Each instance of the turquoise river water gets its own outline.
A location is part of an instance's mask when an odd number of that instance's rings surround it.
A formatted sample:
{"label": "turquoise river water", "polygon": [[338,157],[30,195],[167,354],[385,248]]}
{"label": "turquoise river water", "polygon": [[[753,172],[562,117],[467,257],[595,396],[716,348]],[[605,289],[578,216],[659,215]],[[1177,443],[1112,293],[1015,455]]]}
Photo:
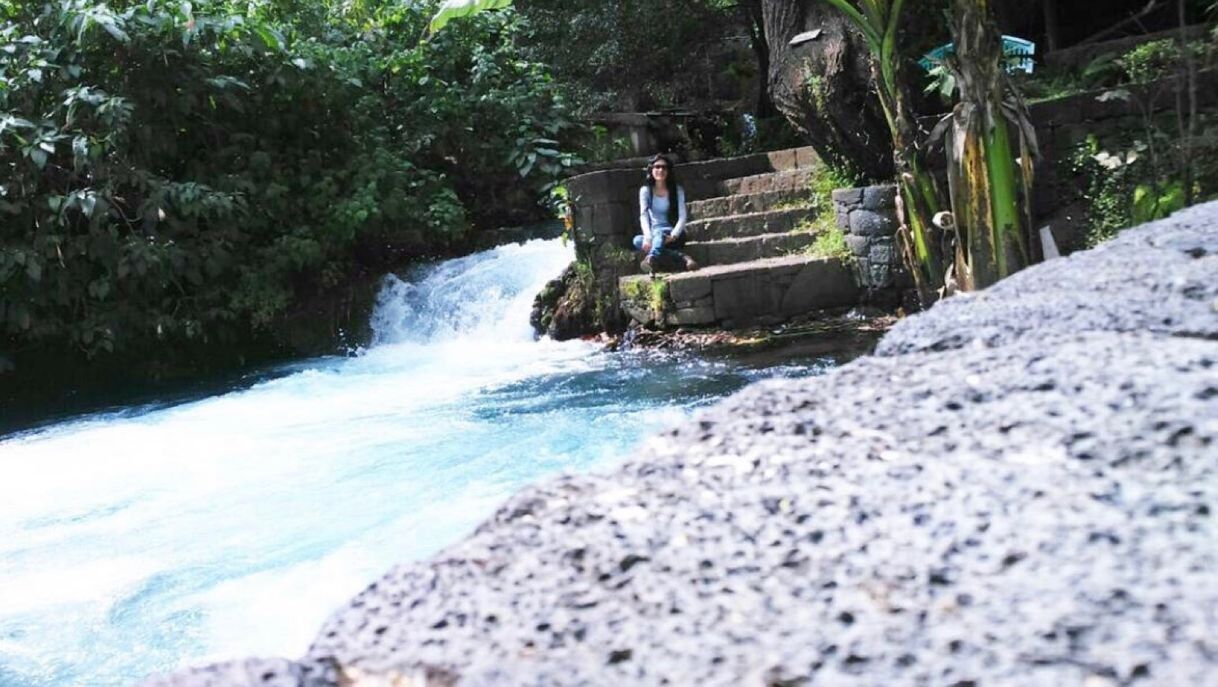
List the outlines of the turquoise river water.
{"label": "turquoise river water", "polygon": [[301,656],[327,614],[395,563],[426,557],[464,536],[518,488],[562,471],[606,470],[626,458],[643,437],[683,420],[691,411],[764,377],[816,375],[833,363],[814,356],[759,368],[730,360],[604,352],[592,343],[535,341],[527,322],[532,296],[573,258],[559,241],[533,241],[430,266],[403,280],[387,277],[373,317],[374,342],[357,356],[313,359],[276,368],[260,382],[192,400],[156,403],[85,415],[0,438],[0,684],[4,687],[97,687],[131,684],[148,675],[202,662],[248,656]]}

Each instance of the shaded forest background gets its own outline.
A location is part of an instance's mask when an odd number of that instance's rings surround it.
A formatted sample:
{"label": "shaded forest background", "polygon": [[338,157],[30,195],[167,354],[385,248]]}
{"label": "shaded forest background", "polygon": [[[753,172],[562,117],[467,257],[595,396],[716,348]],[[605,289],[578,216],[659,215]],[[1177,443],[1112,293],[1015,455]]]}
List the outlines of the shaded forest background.
{"label": "shaded forest background", "polygon": [[[82,361],[141,377],[188,373],[291,353],[284,331],[318,300],[351,308],[357,286],[412,262],[469,251],[482,231],[549,218],[563,201],[560,180],[583,162],[622,154],[621,142],[587,120],[596,112],[681,109],[702,114],[702,131],[670,144],[694,158],[811,141],[832,158],[833,140],[816,140],[807,101],[777,97],[789,86],[779,63],[788,35],[774,36],[780,18],[806,29],[811,16],[832,20],[821,2],[692,0],[519,0],[514,8],[460,20],[433,36],[425,28],[438,2],[274,0],[0,1],[0,385],[14,368]],[[1047,0],[993,2],[1003,31],[1063,47],[1100,35],[1133,34],[1175,26],[1172,2],[1146,14],[1146,0],[1076,3]],[[918,3],[901,40],[911,56],[948,41],[943,2]],[[835,116],[855,117],[871,100],[867,54],[854,44],[847,58],[850,93]],[[1204,21],[1208,2],[1189,2],[1190,21]],[[860,171],[875,178],[887,171],[882,163]],[[919,104],[929,112],[939,107],[929,95]]]}

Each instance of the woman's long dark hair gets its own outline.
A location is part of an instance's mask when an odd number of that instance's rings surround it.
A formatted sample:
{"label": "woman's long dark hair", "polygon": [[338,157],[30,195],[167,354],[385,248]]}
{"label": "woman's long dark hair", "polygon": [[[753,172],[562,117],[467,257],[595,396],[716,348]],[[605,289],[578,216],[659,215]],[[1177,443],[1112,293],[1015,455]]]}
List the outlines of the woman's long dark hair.
{"label": "woman's long dark hair", "polygon": [[647,165],[646,172],[646,184],[649,188],[649,192],[654,197],[655,180],[652,173],[652,166],[657,162],[662,161],[668,165],[668,173],[666,184],[669,194],[669,206],[667,212],[668,225],[675,227],[679,219],[679,203],[680,187],[675,165],[667,155],[657,154],[651,158]]}

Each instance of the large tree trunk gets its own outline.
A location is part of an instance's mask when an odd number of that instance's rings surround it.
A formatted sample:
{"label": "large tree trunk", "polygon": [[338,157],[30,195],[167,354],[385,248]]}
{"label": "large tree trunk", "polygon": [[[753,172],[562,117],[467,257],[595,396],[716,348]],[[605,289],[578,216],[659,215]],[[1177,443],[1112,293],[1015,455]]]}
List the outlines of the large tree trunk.
{"label": "large tree trunk", "polygon": [[750,43],[756,57],[759,70],[757,102],[755,108],[755,114],[760,120],[776,116],[777,111],[770,97],[768,84],[770,68],[770,50],[766,34],[762,0],[740,0],[737,6],[750,37]]}
{"label": "large tree trunk", "polygon": [[[862,38],[839,12],[819,0],[762,0],[765,31],[770,50],[769,91],[774,105],[829,163],[860,172],[870,179],[891,179],[893,175],[892,140],[873,85],[869,54]],[[820,28],[820,36],[795,46],[790,45],[790,40],[799,34]]]}

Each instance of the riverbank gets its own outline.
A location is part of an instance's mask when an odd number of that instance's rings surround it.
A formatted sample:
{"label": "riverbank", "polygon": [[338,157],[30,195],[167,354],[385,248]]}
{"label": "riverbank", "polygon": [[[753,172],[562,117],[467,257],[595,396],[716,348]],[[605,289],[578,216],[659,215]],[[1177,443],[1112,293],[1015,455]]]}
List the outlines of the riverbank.
{"label": "riverbank", "polygon": [[799,351],[820,355],[839,355],[846,362],[871,351],[878,339],[899,320],[898,316],[869,308],[841,308],[836,310],[813,313],[776,326],[733,329],[688,329],[662,330],[634,328],[608,342],[607,346],[612,350],[638,348],[738,357],[763,357],[770,353],[777,362],[793,356],[788,352]]}
{"label": "riverbank", "polygon": [[1218,622],[1218,592],[1212,584],[1218,541],[1212,511],[1218,490],[1218,206],[1210,203],[1131,231],[1096,249],[1037,265],[979,294],[954,298],[895,326],[871,355],[819,378],[759,383],[648,442],[632,463],[606,475],[559,478],[517,493],[469,538],[427,561],[397,566],[329,618],[304,658],[230,662],[147,682],[151,685],[328,685],[369,676],[412,684],[807,684],[1125,684],[1144,678],[1159,684],[1206,684],[1218,673],[1218,648],[1209,630]]}

